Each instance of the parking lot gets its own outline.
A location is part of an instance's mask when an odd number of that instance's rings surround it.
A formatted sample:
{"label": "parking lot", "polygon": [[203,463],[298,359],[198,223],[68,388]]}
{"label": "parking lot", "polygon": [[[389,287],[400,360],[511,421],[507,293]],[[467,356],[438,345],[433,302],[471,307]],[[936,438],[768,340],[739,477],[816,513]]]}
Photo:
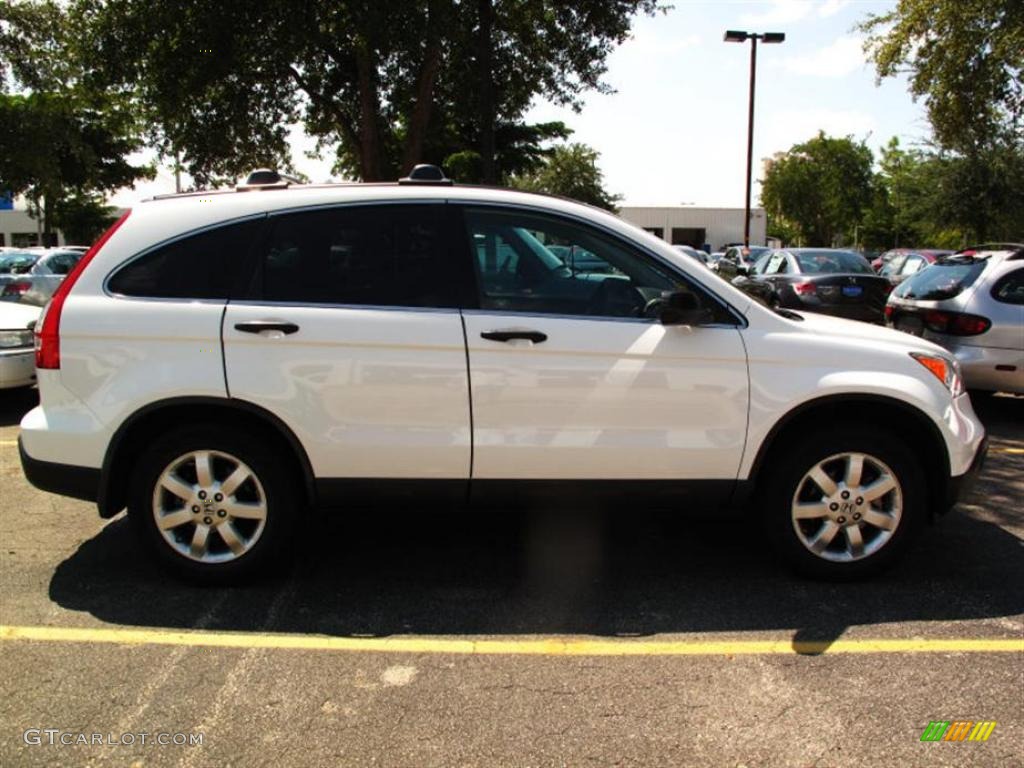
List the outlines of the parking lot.
{"label": "parking lot", "polygon": [[[799,581],[773,562],[756,530],[738,522],[697,524],[637,510],[541,510],[505,515],[424,515],[414,508],[330,518],[310,532],[294,570],[277,580],[246,589],[199,589],[168,580],[136,546],[124,518],[101,522],[92,505],[38,492],[24,481],[17,458],[17,420],[33,403],[31,393],[4,393],[0,408],[0,765],[90,764],[145,765],[650,765],[797,766],[1021,765],[1024,744],[1024,398],[997,397],[977,408],[993,437],[977,505],[964,506],[928,529],[905,562],[878,579],[845,585]],[[933,720],[996,721],[985,743],[920,742],[921,732]],[[121,744],[124,734],[202,734],[202,745]],[[25,736],[27,729],[102,736],[102,743],[61,745]]]}

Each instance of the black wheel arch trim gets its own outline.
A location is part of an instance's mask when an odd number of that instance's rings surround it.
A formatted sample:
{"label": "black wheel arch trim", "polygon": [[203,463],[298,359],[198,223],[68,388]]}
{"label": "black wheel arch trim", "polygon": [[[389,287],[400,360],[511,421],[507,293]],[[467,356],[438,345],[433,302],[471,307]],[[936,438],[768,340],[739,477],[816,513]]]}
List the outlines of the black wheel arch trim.
{"label": "black wheel arch trim", "polygon": [[[843,393],[823,396],[801,403],[779,418],[761,442],[747,478],[739,482],[736,496],[754,494],[762,470],[778,437],[797,419],[813,410],[832,406],[881,404],[898,409],[924,427],[940,449],[938,453],[941,458],[940,471],[942,487],[933,490],[934,501],[941,503],[947,497],[951,476],[948,448],[939,427],[924,411],[911,404],[893,397],[867,393]],[[741,502],[741,498],[734,497],[734,502]]]}
{"label": "black wheel arch trim", "polygon": [[269,410],[248,401],[229,397],[203,396],[184,396],[164,399],[150,403],[136,411],[123,421],[110,440],[99,475],[99,487],[95,498],[101,518],[111,518],[126,506],[127,489],[114,487],[115,466],[124,440],[138,422],[163,410],[184,406],[201,406],[225,409],[260,420],[284,439],[292,451],[301,469],[304,486],[310,504],[315,505],[317,501],[317,491],[312,467],[305,449],[289,426]]}

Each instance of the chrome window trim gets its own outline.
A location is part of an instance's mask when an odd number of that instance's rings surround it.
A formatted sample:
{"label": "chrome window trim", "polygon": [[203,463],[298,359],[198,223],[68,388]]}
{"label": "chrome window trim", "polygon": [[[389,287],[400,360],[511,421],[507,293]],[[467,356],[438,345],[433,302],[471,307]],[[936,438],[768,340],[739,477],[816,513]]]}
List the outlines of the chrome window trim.
{"label": "chrome window trim", "polygon": [[251,299],[232,299],[225,303],[230,306],[299,308],[361,310],[372,311],[409,312],[425,312],[451,314],[457,314],[465,310],[455,307],[433,307],[390,305],[373,305],[321,302],[283,301],[267,301]]}

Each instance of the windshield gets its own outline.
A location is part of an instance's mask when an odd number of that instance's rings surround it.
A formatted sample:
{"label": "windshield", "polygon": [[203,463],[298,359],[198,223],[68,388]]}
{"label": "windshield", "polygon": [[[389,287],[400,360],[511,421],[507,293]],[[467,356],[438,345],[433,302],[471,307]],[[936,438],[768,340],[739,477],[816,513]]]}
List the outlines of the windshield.
{"label": "windshield", "polygon": [[894,292],[899,298],[927,300],[941,300],[955,297],[968,287],[972,285],[985,268],[986,260],[969,258],[940,261],[920,271],[903,282]]}
{"label": "windshield", "polygon": [[863,257],[856,253],[847,251],[823,250],[819,251],[801,251],[794,254],[798,260],[801,272],[806,273],[831,274],[874,274],[873,270]]}

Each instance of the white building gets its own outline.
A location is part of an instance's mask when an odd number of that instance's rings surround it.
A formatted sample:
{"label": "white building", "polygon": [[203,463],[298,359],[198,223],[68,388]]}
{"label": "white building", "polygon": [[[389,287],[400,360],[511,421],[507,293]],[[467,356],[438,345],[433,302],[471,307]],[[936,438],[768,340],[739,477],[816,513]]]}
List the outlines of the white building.
{"label": "white building", "polygon": [[[30,216],[26,210],[15,208],[13,209],[0,209],[0,247],[27,247],[41,245],[42,241],[40,222]],[[57,231],[58,245],[66,244],[62,233]]]}
{"label": "white building", "polygon": [[[618,211],[621,217],[672,244],[689,245],[698,249],[708,245],[711,251],[719,251],[727,243],[742,243],[744,238],[744,208],[715,208],[714,207],[678,206],[624,206]],[[766,216],[763,208],[751,208],[750,245],[766,245]]]}

